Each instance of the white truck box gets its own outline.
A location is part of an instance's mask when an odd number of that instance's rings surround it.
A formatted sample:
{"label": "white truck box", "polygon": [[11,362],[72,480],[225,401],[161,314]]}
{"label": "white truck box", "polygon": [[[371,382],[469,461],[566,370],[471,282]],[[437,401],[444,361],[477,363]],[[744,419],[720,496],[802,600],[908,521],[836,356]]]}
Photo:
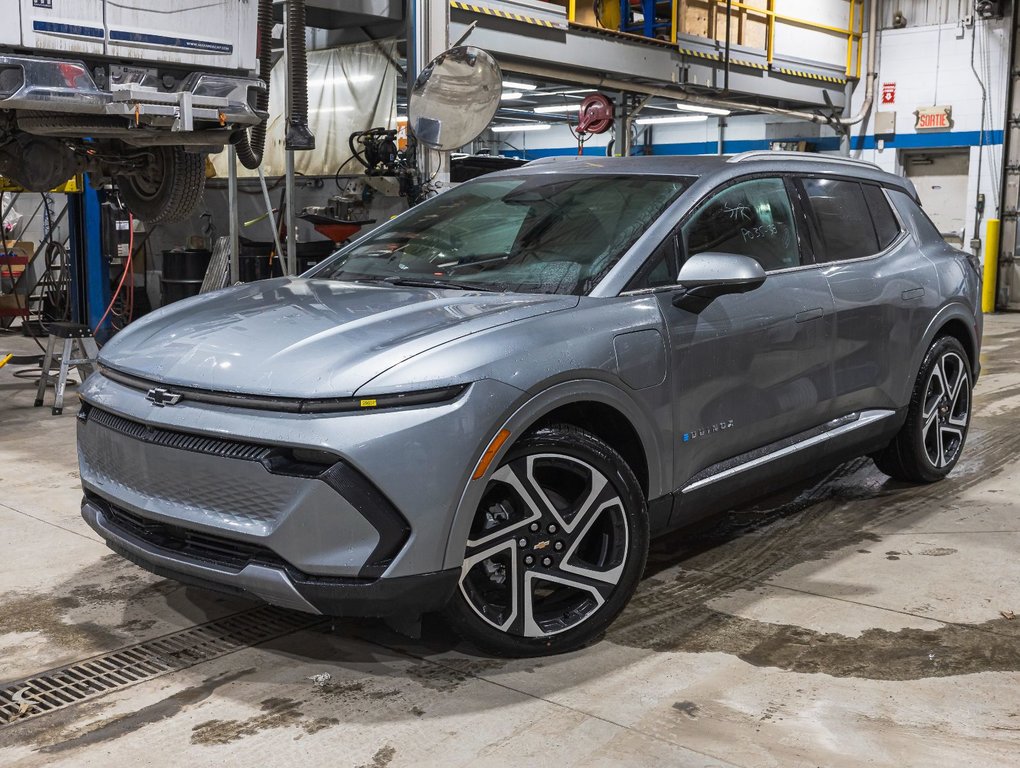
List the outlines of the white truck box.
{"label": "white truck box", "polygon": [[0,0],[0,45],[21,45],[20,9],[21,0]]}
{"label": "white truck box", "polygon": [[102,23],[104,0],[21,0],[21,46],[41,51],[72,53],[82,55],[103,55],[105,48],[105,30]]}
{"label": "white truck box", "polygon": [[155,61],[207,68],[255,71],[257,67],[255,44],[257,32],[257,0],[174,0],[170,2],[153,2],[149,0],[106,0],[107,55],[140,61]]}
{"label": "white truck box", "polygon": [[16,45],[47,53],[66,53],[82,55],[104,55],[134,62],[156,62],[208,69],[256,71],[257,0],[173,0],[167,3],[148,0],[0,0],[0,45]]}

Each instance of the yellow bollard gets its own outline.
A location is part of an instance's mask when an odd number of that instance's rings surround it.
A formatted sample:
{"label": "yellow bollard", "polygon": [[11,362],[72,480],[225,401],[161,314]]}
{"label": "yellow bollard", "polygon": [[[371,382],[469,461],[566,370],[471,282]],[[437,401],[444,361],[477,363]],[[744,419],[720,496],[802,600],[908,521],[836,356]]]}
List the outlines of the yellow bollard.
{"label": "yellow bollard", "polygon": [[985,249],[983,274],[982,309],[983,313],[993,313],[995,309],[996,285],[1000,236],[1000,219],[988,219],[986,227]]}

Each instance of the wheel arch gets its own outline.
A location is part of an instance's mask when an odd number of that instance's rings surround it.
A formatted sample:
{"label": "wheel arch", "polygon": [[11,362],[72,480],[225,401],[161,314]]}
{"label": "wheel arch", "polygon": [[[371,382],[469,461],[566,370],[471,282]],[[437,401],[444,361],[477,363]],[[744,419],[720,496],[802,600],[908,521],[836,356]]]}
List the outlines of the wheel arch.
{"label": "wheel arch", "polygon": [[520,405],[493,433],[493,438],[504,429],[511,434],[494,455],[483,478],[469,482],[461,497],[447,544],[446,567],[458,567],[462,560],[472,517],[480,501],[488,477],[520,438],[537,428],[555,423],[568,423],[593,433],[620,453],[635,472],[646,499],[652,499],[669,492],[666,468],[671,466],[672,453],[660,440],[651,420],[624,390],[607,382],[593,379],[564,382],[542,391]]}
{"label": "wheel arch", "polygon": [[952,317],[940,326],[932,337],[932,339],[948,335],[958,340],[964,348],[973,371],[978,370],[978,359],[976,338],[971,328],[959,317]]}
{"label": "wheel arch", "polygon": [[596,400],[584,400],[559,406],[541,417],[528,427],[522,435],[537,429],[559,423],[569,424],[591,433],[609,445],[622,456],[637,478],[647,500],[649,491],[648,460],[644,446],[637,431],[625,415],[613,406]]}
{"label": "wheel arch", "polygon": [[951,303],[941,308],[930,321],[927,326],[921,342],[916,349],[904,382],[900,402],[907,404],[926,352],[937,337],[944,335],[949,335],[959,340],[967,354],[975,379],[980,369],[979,351],[980,347],[976,326],[976,320],[971,310],[961,303]]}

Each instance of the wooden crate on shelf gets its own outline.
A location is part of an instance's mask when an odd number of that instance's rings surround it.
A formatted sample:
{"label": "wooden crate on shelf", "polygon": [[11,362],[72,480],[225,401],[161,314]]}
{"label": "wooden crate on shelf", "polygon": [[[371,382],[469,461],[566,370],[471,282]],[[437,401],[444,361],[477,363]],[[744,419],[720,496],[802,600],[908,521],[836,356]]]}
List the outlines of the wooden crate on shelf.
{"label": "wooden crate on shelf", "polygon": [[[678,33],[711,39],[725,43],[726,35],[726,5],[712,0],[680,0],[679,21]],[[767,18],[764,13],[758,13],[748,8],[732,8],[730,23],[730,44],[762,49],[766,48]],[[743,4],[757,7],[765,10],[767,6],[766,0],[743,0]]]}

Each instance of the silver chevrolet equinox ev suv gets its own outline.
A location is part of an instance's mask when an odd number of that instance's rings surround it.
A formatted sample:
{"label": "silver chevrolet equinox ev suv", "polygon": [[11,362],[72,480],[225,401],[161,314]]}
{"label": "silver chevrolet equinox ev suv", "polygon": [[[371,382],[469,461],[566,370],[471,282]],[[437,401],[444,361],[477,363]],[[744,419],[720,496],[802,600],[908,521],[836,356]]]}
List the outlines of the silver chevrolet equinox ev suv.
{"label": "silver chevrolet equinox ev suv", "polygon": [[318,614],[410,617],[442,610],[461,635],[491,653],[524,656],[575,650],[601,635],[633,595],[645,564],[650,537],[863,454],[899,481],[938,481],[953,469],[966,441],[981,338],[978,268],[969,256],[947,245],[920,208],[911,182],[850,159],[748,153],[733,157],[574,158],[545,161],[470,181],[416,207],[362,237],[304,275],[241,285],[173,304],[134,323],[102,349],[100,370],[83,385],[78,431],[84,519],[122,556],[157,574]]}

